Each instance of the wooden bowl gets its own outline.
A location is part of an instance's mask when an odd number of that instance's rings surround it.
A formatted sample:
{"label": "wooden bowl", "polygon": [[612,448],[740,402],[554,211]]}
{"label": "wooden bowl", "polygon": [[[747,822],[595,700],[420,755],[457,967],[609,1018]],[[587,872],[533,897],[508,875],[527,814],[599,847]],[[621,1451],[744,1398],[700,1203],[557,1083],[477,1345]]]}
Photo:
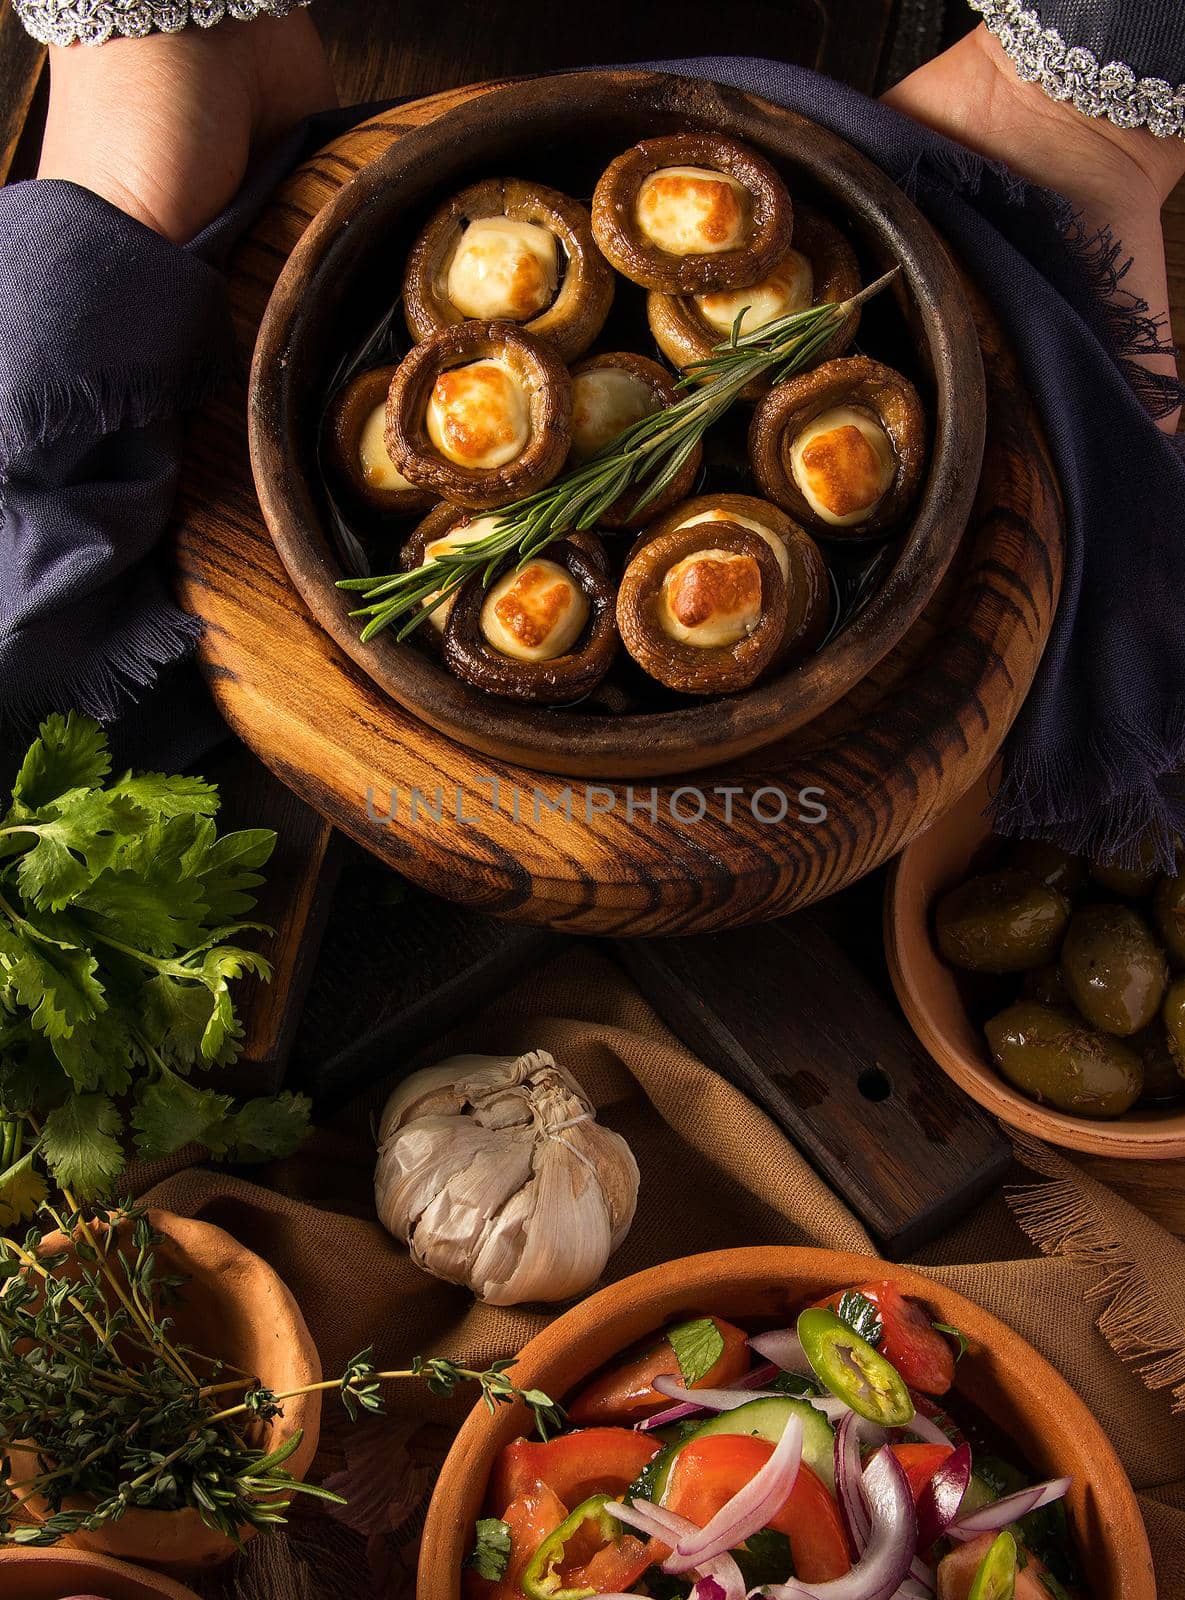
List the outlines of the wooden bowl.
{"label": "wooden bowl", "polygon": [[953,970],[942,960],[932,938],[931,910],[938,897],[965,877],[971,862],[992,832],[986,816],[990,792],[987,780],[981,780],[959,803],[909,845],[893,865],[886,891],[884,921],[889,969],[897,996],[915,1033],[941,1068],[977,1102],[1010,1126],[1064,1148],[1109,1157],[1150,1160],[1185,1158],[1185,1107],[1161,1110],[1134,1109],[1113,1120],[1086,1119],[1039,1104],[1010,1085],[996,1070],[988,1054],[982,1031],[967,1013]]}
{"label": "wooden bowl", "polygon": [[[189,1280],[184,1299],[173,1312],[177,1338],[197,1350],[217,1356],[254,1375],[277,1394],[320,1382],[322,1374],[317,1350],[294,1297],[269,1264],[217,1226],[159,1211],[148,1211],[148,1219],[162,1239],[156,1255],[163,1273],[183,1275]],[[88,1550],[182,1574],[221,1564],[237,1552],[235,1543],[203,1522],[197,1510],[162,1511],[132,1507],[120,1519],[92,1531],[80,1531],[64,1541],[73,1551]],[[293,1477],[302,1478],[312,1464],[319,1442],[321,1395],[312,1393],[284,1402],[284,1415],[271,1425],[253,1424],[243,1431],[259,1446],[276,1447],[300,1428],[303,1439],[284,1466]],[[10,1450],[11,1480],[29,1477],[37,1470],[37,1457],[29,1450]],[[67,1245],[63,1236],[50,1234],[42,1247],[50,1252]],[[29,1502],[36,1511],[44,1508],[38,1501]]]}
{"label": "wooden bowl", "polygon": [[104,1600],[198,1600],[194,1592],[168,1577],[131,1566],[102,1554],[82,1550],[54,1548],[15,1548],[0,1553],[0,1592],[6,1600],[62,1600],[66,1597],[94,1594]]}
{"label": "wooden bowl", "polygon": [[[556,1320],[525,1347],[514,1370],[515,1383],[562,1398],[619,1351],[672,1320],[711,1312],[742,1323],[749,1319],[789,1320],[802,1305],[840,1288],[874,1278],[892,1279],[966,1334],[972,1346],[957,1368],[956,1389],[1018,1445],[1031,1467],[1044,1475],[1073,1475],[1067,1507],[1079,1555],[1093,1593],[1108,1600],[1155,1600],[1156,1588],[1145,1530],[1130,1484],[1099,1424],[1051,1365],[1007,1326],[948,1288],[908,1268],[867,1256],[814,1249],[771,1246],[718,1251],[688,1257],[630,1276],[597,1293]],[[462,1572],[494,1459],[505,1443],[531,1429],[525,1407],[500,1408],[494,1417],[478,1405],[463,1425],[442,1469],[427,1515],[418,1568],[417,1600],[458,1600]]]}
{"label": "wooden bowl", "polygon": [[[262,321],[252,366],[248,412],[253,471],[262,510],[286,570],[313,614],[338,644],[385,692],[423,721],[476,751],[557,773],[623,777],[687,771],[774,743],[844,696],[909,631],[944,574],[970,513],[982,459],[985,402],[982,362],[971,311],[952,260],[925,219],[885,175],[838,137],[796,114],[736,90],[664,74],[622,71],[566,73],[487,92],[404,137],[347,183],[310,225],[281,273]],[[640,137],[695,130],[721,130],[758,148],[784,172],[791,189],[835,216],[854,241],[867,278],[899,262],[898,321],[933,423],[927,473],[915,513],[874,596],[817,656],[738,695],[638,714],[532,708],[486,695],[455,678],[415,646],[396,644],[389,631],[363,646],[348,611],[358,601],[333,585],[350,571],[334,538],[317,467],[317,432],[334,373],[390,307],[405,251],[433,204],[478,177],[508,172],[544,180],[570,193],[588,194],[607,161]],[[865,327],[888,312],[874,306],[866,314]],[[386,571],[397,570],[394,544]]]}

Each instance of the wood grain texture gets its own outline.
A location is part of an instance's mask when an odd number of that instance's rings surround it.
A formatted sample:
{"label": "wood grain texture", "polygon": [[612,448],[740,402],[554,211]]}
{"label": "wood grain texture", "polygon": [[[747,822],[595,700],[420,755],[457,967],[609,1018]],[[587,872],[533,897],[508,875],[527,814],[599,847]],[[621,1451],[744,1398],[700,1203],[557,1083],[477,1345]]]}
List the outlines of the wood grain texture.
{"label": "wood grain texture", "polygon": [[1011,1160],[1011,1149],[991,1119],[941,1075],[891,1007],[829,938],[815,914],[808,912],[773,925],[685,939],[622,941],[616,952],[640,990],[689,1049],[760,1104],[863,1222],[889,1259],[901,1259],[943,1232],[997,1183]]}
{"label": "wood grain texture", "polygon": [[8,0],[0,0],[0,185],[11,177],[27,175],[13,169],[45,61],[46,49],[27,34]]}
{"label": "wood grain texture", "polygon": [[[995,323],[975,302],[988,379],[988,452],[972,521],[937,597],[908,638],[843,703],[775,749],[703,776],[704,816],[683,782],[585,788],[467,753],[396,708],[330,640],[300,603],[262,526],[247,460],[243,389],[194,420],[183,479],[176,551],[180,599],[208,622],[203,658],[213,693],[230,724],[283,780],[359,842],[421,885],[494,914],[578,931],[639,934],[699,931],[778,916],[831,892],[883,862],[967,789],[989,762],[1024,697],[1047,633],[1060,578],[1062,551],[1059,500],[1035,415]],[[231,290],[244,368],[271,284],[311,217],[349,175],[408,128],[466,96],[445,95],[367,122],[318,156],[290,180],[235,258]],[[820,800],[829,809],[825,822],[803,820]]]}

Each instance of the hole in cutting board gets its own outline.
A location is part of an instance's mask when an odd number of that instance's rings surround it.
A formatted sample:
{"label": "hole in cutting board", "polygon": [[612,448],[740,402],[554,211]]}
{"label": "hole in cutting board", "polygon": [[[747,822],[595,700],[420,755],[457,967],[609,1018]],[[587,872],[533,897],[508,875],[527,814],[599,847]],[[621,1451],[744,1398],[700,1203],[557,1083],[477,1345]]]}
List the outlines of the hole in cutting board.
{"label": "hole in cutting board", "polygon": [[888,1075],[879,1067],[870,1067],[862,1071],[857,1078],[857,1086],[862,1096],[871,1101],[880,1102],[888,1098],[892,1092],[892,1083]]}

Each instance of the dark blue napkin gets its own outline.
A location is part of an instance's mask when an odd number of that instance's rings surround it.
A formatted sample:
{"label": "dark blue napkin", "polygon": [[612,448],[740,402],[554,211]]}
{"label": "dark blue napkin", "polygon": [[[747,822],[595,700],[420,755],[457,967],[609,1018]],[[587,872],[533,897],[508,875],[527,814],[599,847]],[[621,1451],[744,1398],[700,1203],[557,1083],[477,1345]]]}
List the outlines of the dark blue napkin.
{"label": "dark blue napkin", "polygon": [[[853,142],[904,187],[944,234],[988,295],[1017,349],[1041,413],[1067,502],[1069,546],[1061,605],[1038,678],[1006,746],[996,823],[1006,832],[1053,837],[1072,848],[1125,859],[1148,828],[1167,861],[1172,836],[1185,831],[1185,789],[1174,776],[1185,750],[1185,460],[1149,418],[1176,403],[1176,387],[1151,381],[1129,359],[1156,339],[1141,308],[1122,292],[1120,245],[1107,237],[1086,239],[1059,200],[858,93],[806,70],[764,60],[711,58],[659,65],[741,87],[802,112]],[[280,170],[362,114],[357,110],[314,119],[267,162],[230,211],[186,250],[176,250],[85,192],[62,183],[30,183],[0,193],[0,484],[5,522],[0,544],[0,731],[66,703],[96,713],[164,763],[193,757],[212,736],[211,720],[193,707],[193,682],[179,666],[193,643],[193,625],[169,600],[151,547],[166,525],[177,455],[171,419],[218,381],[225,349],[226,312],[213,262],[256,210]]]}

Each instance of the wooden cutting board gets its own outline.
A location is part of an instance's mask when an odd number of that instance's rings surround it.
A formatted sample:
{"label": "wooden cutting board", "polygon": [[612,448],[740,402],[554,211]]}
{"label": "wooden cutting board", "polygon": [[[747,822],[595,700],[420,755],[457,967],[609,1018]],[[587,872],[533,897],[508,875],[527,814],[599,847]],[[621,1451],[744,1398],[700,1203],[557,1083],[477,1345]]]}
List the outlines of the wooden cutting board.
{"label": "wooden cutting board", "polygon": [[[1061,505],[1035,415],[998,326],[978,299],[976,310],[988,379],[988,443],[978,504],[946,579],[915,629],[846,699],[786,742],[727,767],[657,784],[580,784],[466,752],[392,703],[318,626],[293,589],[261,520],[247,456],[244,388],[229,392],[194,420],[180,493],[175,566],[181,601],[208,623],[201,654],[212,692],[229,724],[277,775],[336,826],[417,883],[443,896],[499,916],[581,932],[637,935],[710,930],[780,916],[849,884],[889,857],[971,785],[996,751],[1031,682],[1052,618],[1062,565]],[[410,129],[483,91],[481,87],[435,97],[369,120],[312,158],[282,189],[232,260],[231,297],[244,373],[270,287],[311,218],[351,175]],[[799,795],[820,789],[826,799],[826,821]],[[708,795],[702,818],[697,797],[678,794],[689,784]]]}

